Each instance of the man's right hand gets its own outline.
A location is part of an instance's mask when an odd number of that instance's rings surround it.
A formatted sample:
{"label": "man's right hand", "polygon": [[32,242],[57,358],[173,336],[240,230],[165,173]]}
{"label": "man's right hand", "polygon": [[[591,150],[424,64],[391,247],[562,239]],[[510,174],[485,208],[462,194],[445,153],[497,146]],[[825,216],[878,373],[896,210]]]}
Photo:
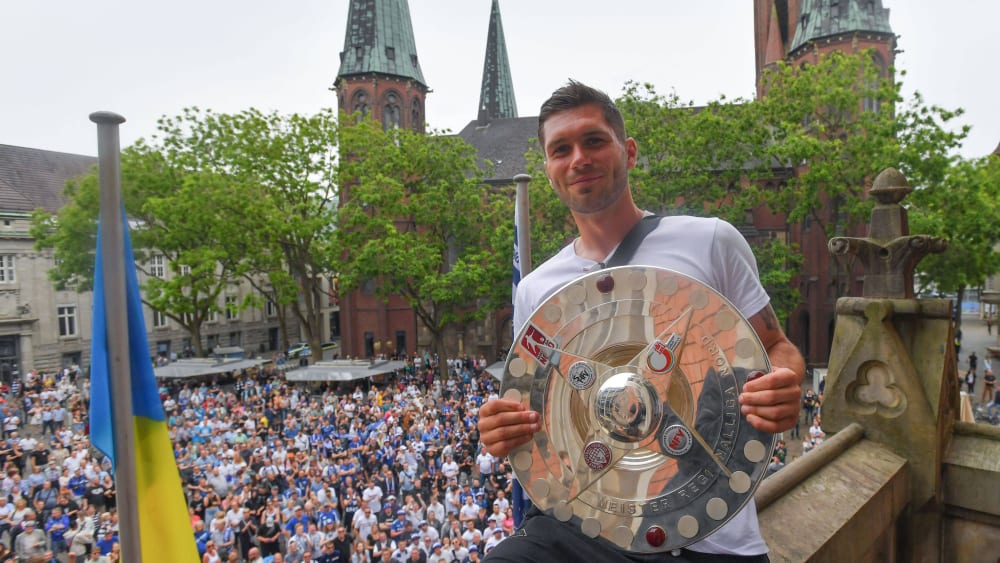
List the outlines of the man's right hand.
{"label": "man's right hand", "polygon": [[528,410],[522,403],[501,399],[494,399],[485,403],[479,410],[478,428],[480,433],[480,438],[489,453],[499,458],[506,457],[511,450],[530,441],[535,433],[540,429],[539,417],[538,413]]}

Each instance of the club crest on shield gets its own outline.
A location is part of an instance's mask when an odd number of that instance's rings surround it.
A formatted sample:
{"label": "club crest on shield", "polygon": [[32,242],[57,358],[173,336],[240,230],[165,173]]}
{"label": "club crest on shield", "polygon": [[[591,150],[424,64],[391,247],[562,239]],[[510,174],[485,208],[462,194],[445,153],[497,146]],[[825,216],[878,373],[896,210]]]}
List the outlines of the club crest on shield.
{"label": "club crest on shield", "polygon": [[663,374],[667,373],[673,369],[676,363],[676,356],[675,352],[681,341],[680,335],[676,334],[672,334],[665,341],[659,340],[655,341],[652,346],[646,360],[647,367],[653,372],[659,374]]}

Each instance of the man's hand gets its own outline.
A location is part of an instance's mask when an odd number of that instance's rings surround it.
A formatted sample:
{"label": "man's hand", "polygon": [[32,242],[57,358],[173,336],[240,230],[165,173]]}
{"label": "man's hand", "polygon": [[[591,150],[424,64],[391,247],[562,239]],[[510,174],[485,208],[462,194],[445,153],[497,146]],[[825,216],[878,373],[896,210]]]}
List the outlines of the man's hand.
{"label": "man's hand", "polygon": [[801,403],[801,377],[790,368],[776,368],[769,373],[746,383],[739,399],[741,410],[751,425],[759,430],[772,433],[779,433],[794,427],[798,419]]}
{"label": "man's hand", "polygon": [[526,409],[521,403],[502,399],[494,399],[485,403],[479,410],[478,428],[480,433],[480,438],[489,453],[500,458],[506,457],[511,450],[530,441],[534,433],[540,429],[538,413]]}
{"label": "man's hand", "polygon": [[771,372],[745,384],[739,399],[741,410],[750,424],[759,430],[774,433],[782,432],[795,426],[801,407],[801,386],[805,371],[805,363],[799,351],[787,338],[782,331],[771,306],[767,305],[760,311],[748,319],[763,344],[772,367]]}

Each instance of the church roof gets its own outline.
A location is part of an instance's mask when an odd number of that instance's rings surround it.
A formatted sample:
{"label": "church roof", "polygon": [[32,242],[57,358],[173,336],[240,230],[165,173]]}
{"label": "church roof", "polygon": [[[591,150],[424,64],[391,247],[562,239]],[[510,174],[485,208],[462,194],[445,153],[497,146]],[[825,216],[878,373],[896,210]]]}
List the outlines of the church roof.
{"label": "church roof", "polygon": [[477,120],[471,121],[458,135],[477,150],[483,164],[490,163],[493,167],[492,174],[487,179],[487,183],[498,184],[512,184],[514,175],[525,173],[527,163],[525,155],[532,146],[532,140],[537,138],[538,116],[517,118],[497,119],[482,123]]}
{"label": "church roof", "polygon": [[517,110],[514,92],[498,0],[493,0],[488,30],[487,44],[483,72],[478,114],[479,121],[484,123],[490,120],[516,118]]}
{"label": "church roof", "polygon": [[73,178],[88,173],[97,163],[96,157],[41,150],[0,144],[0,212],[31,212],[38,208],[42,208],[51,213],[55,213],[67,201],[63,193],[67,181]]}
{"label": "church roof", "polygon": [[343,50],[340,54],[341,65],[337,77],[377,73],[411,79],[426,87],[419,63],[407,0],[351,0]]}
{"label": "church roof", "polygon": [[790,54],[809,43],[822,38],[857,32],[871,32],[889,34],[893,33],[889,23],[889,9],[883,8],[881,0],[802,0],[799,20],[794,37],[789,49]]}

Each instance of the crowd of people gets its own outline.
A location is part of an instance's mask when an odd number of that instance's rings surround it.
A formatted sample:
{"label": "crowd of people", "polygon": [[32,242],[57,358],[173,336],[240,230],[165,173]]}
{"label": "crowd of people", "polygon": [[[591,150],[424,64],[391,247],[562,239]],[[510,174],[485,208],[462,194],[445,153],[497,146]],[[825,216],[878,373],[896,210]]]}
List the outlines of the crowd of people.
{"label": "crowd of people", "polygon": [[[278,369],[267,367],[241,373],[228,383],[165,381],[160,390],[188,506],[195,542],[203,562],[455,562],[476,561],[513,532],[509,466],[480,448],[476,422],[479,405],[497,394],[499,383],[485,371],[486,360],[466,358],[439,363],[426,355],[384,379],[337,386],[286,382]],[[115,487],[108,460],[90,446],[87,433],[88,380],[72,369],[50,375],[32,373],[5,390],[4,445],[0,452],[6,475],[0,500],[0,560],[116,562],[119,558]]]}

